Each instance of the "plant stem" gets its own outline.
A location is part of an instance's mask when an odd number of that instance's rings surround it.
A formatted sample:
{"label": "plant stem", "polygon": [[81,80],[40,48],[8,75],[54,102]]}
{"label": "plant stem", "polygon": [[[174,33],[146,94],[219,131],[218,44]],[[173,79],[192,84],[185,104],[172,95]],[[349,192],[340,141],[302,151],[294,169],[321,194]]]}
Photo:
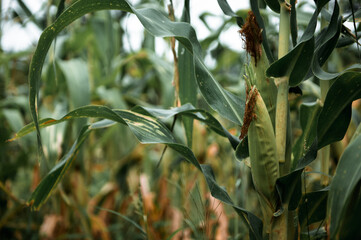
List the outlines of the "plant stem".
{"label": "plant stem", "polygon": [[[278,157],[280,164],[284,164],[285,162],[286,143],[287,123],[288,96],[289,76],[285,76],[275,80],[278,85],[277,101],[276,112],[276,123],[275,128],[277,151]],[[290,23],[290,17],[288,3],[284,2],[281,6],[280,19],[279,42],[278,57],[281,58],[287,54],[289,49]]]}
{"label": "plant stem", "polygon": [[270,234],[270,240],[287,240],[287,229],[288,211],[286,208],[285,211],[282,215],[278,217],[273,219],[272,226],[272,231]]}
{"label": "plant stem", "polygon": [[[276,138],[277,156],[279,161],[280,167],[280,176],[281,176],[287,173],[283,170],[288,164],[285,164],[286,154],[286,142],[288,115],[288,99],[289,79],[289,75],[276,79],[276,83],[278,86],[277,98],[275,132]],[[290,7],[289,3],[285,1],[286,2],[280,3],[280,17],[278,58],[280,59],[287,54],[289,50],[290,34]],[[276,217],[272,220],[272,228],[270,236],[270,239],[286,240],[288,237],[288,207],[284,205],[284,212],[280,216]]]}

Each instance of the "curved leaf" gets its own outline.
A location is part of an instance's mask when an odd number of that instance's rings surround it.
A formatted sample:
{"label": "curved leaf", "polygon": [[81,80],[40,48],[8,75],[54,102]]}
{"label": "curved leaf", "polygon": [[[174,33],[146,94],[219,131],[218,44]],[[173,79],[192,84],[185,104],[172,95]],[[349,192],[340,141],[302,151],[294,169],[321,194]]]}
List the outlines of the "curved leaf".
{"label": "curved leaf", "polygon": [[[348,208],[351,208],[351,211],[356,211],[358,202],[352,202],[352,199],[354,191],[359,196],[361,177],[361,160],[360,162],[361,154],[361,138],[359,135],[346,149],[341,158],[337,167],[336,172],[330,187],[328,205],[330,212],[331,221],[330,226],[331,239],[335,239],[340,227],[343,223],[343,221],[347,221],[348,216],[346,216]],[[355,214],[359,222],[360,220],[360,214]]]}
{"label": "curved leaf", "polygon": [[317,135],[319,139],[318,147],[321,148],[331,143],[342,139],[345,134],[351,119],[351,103],[355,100],[361,98],[361,73],[351,72],[346,72],[337,78],[335,82],[331,86],[326,97],[323,108],[320,114],[318,121],[317,131]]}
{"label": "curved leaf", "polygon": [[288,174],[277,179],[276,184],[276,188],[282,203],[287,206],[289,210],[295,210],[299,203],[302,196],[302,187],[301,176],[303,171],[306,166],[316,159],[317,155],[317,138],[316,138],[304,156],[299,160],[295,170]]}
{"label": "curved leaf", "polygon": [[43,65],[48,51],[54,38],[67,26],[74,21],[80,17],[92,11],[98,10],[113,9],[118,9],[130,12],[132,11],[128,4],[126,2],[122,2],[109,0],[100,1],[84,0],[76,1],[68,8],[56,19],[54,23],[45,29],[39,38],[38,45],[32,59],[29,70],[29,100],[31,113],[36,127],[37,133],[38,142],[41,146],[41,138],[38,123],[38,112],[37,108],[38,100],[38,93]]}
{"label": "curved leaf", "polygon": [[64,175],[71,165],[76,157],[76,154],[79,150],[82,144],[87,137],[90,131],[88,126],[84,126],[81,130],[78,138],[67,153],[60,161],[56,166],[52,168],[50,172],[42,180],[32,194],[29,200],[29,203],[34,210],[38,210],[47,199],[48,199],[56,185],[60,182]]}
{"label": "curved leaf", "polygon": [[[193,57],[190,52],[186,50],[182,44],[179,44],[178,49],[178,61],[179,83],[179,97],[181,105],[183,105],[187,103],[191,103],[192,105],[196,106],[197,102],[197,88],[195,76],[194,71],[194,66]],[[187,138],[187,142],[188,146],[192,147],[193,125],[193,120],[186,117],[181,119],[182,120]],[[189,0],[184,0],[184,7],[182,16],[181,21],[190,23]]]}
{"label": "curved leaf", "polygon": [[140,225],[131,219],[124,215],[118,212],[114,211],[113,210],[99,207],[96,207],[97,209],[109,212],[110,213],[111,213],[120,217],[132,225],[140,231],[144,238],[145,237],[146,239],[147,235],[146,233]]}
{"label": "curved leaf", "polygon": [[[280,3],[278,3],[281,1],[278,0],[264,0],[270,8],[271,9],[275,12],[278,13],[280,13]],[[286,0],[282,0],[281,2],[283,2]]]}
{"label": "curved leaf", "polygon": [[267,71],[267,75],[271,77],[279,77],[288,76],[290,77],[289,82],[290,86],[296,86],[303,80],[311,66],[314,50],[314,34],[317,26],[318,16],[321,11],[323,7],[329,0],[317,1],[317,7],[315,11],[310,20],[308,25],[297,46],[292,49],[289,53],[272,64]]}
{"label": "curved leaf", "polygon": [[320,34],[316,40],[316,50],[312,62],[312,71],[315,76],[320,79],[325,80],[331,80],[336,78],[340,76],[346,72],[352,71],[356,71],[361,69],[361,64],[355,64],[347,68],[343,71],[336,73],[330,73],[323,70],[322,66],[326,61],[333,51],[338,45],[343,25],[342,24],[343,21],[340,15],[340,11],[339,6],[337,2],[335,2],[334,9],[328,27],[323,31]]}
{"label": "curved leaf", "polygon": [[345,134],[351,118],[351,105],[352,101],[361,97],[361,73],[348,72],[341,75],[329,89],[324,105],[319,115],[317,125],[317,137],[316,137],[306,153],[297,163],[295,170],[287,175],[280,178],[276,181],[276,186],[283,203],[289,204],[289,209],[292,210],[297,207],[302,195],[301,186],[301,176],[303,169],[315,159],[317,155],[317,150],[335,141],[342,139]]}
{"label": "curved leaf", "polygon": [[[95,128],[106,127],[112,124],[110,120],[125,124],[126,123],[132,132],[140,142],[144,144],[157,143],[165,144],[183,156],[189,162],[204,174],[211,193],[214,197],[233,207],[237,213],[241,216],[250,229],[250,233],[257,239],[262,239],[262,221],[246,210],[235,205],[226,191],[216,183],[212,169],[206,165],[200,165],[193,153],[187,146],[177,143],[171,132],[164,124],[152,117],[141,113],[127,110],[115,110],[113,111],[108,108],[101,106],[87,106],[75,110],[66,115],[62,119],[50,121],[49,125],[61,122],[72,118],[83,117],[97,117],[106,118],[109,120],[99,122],[89,126],[85,126],[80,133],[78,138],[71,149],[63,158],[48,174],[41,182],[32,195],[30,199],[33,209],[38,209],[47,199],[56,185],[63,177],[68,168],[70,167],[82,143],[86,138],[90,130]],[[34,124],[32,124],[32,130],[36,130]],[[45,124],[42,126],[49,126]]]}
{"label": "curved leaf", "polygon": [[174,37],[186,47],[193,55],[197,82],[203,96],[210,106],[217,111],[224,117],[240,125],[243,125],[243,117],[244,107],[243,100],[222,88],[218,82],[213,77],[206,67],[202,59],[202,51],[195,32],[193,28],[187,23],[182,23],[172,22],[160,12],[154,9],[144,9],[136,10],[125,0],[105,0],[101,1],[93,0],[78,0],[63,12],[55,21],[52,25],[45,29],[40,37],[39,42],[30,66],[29,82],[30,86],[29,98],[31,111],[37,131],[39,143],[41,139],[38,125],[37,108],[37,101],[39,84],[43,65],[46,55],[53,40],[60,31],[75,20],[89,12],[108,9],[116,9],[134,13],[146,29],[152,34],[159,37]]}
{"label": "curved leaf", "polygon": [[258,0],[251,0],[250,2],[251,8],[253,12],[256,17],[257,22],[259,26],[262,30],[262,36],[263,42],[262,40],[262,45],[266,53],[268,61],[270,63],[274,62],[274,58],[272,54],[271,50],[268,43],[265,25],[262,17],[260,13],[258,4]]}
{"label": "curved leaf", "polygon": [[80,59],[72,59],[67,61],[60,61],[62,60],[56,62],[59,66],[61,70],[65,77],[68,88],[70,104],[72,109],[82,106],[90,104],[90,90],[88,72],[88,67],[86,62]]}
{"label": "curved leaf", "polygon": [[301,42],[291,51],[286,55],[274,63],[268,68],[266,72],[268,76],[277,77],[277,78],[289,75],[290,79],[289,82],[290,86],[296,86],[303,80],[307,73],[311,65],[314,49],[314,39],[312,38],[306,41]]}
{"label": "curved leaf", "polygon": [[294,169],[298,163],[297,161],[302,158],[312,144],[316,136],[317,130],[317,123],[320,112],[322,108],[321,105],[321,101],[310,103],[305,103],[300,106],[300,110],[299,114],[300,118],[300,122],[302,130],[302,134],[297,140],[293,148],[293,155],[294,159],[292,165],[292,169]]}
{"label": "curved leaf", "polygon": [[226,0],[217,0],[218,4],[222,10],[225,15],[236,18],[238,26],[241,27],[243,26],[244,22],[243,18],[237,15],[231,8]]}
{"label": "curved leaf", "polygon": [[329,187],[328,187],[321,190],[305,194],[302,199],[299,210],[299,222],[302,230],[305,226],[321,221],[326,218],[327,199],[329,190]]}
{"label": "curved leaf", "polygon": [[[109,9],[116,9],[126,11],[135,14],[146,29],[152,34],[159,37],[175,37],[193,56],[195,76],[199,87],[203,96],[210,106],[217,111],[224,117],[240,125],[243,123],[244,101],[239,97],[223,89],[220,85],[213,77],[206,67],[203,61],[202,51],[195,32],[189,24],[172,22],[160,12],[154,9],[143,9],[137,10],[130,5],[127,0],[105,0],[101,1],[93,0],[77,0],[59,16],[51,26],[50,26],[42,33],[30,67],[29,81],[30,83],[30,94],[29,98],[31,111],[34,121],[34,126],[37,131],[39,144],[41,144],[37,106],[38,91],[42,68],[46,55],[53,40],[59,32],[75,20],[87,13],[100,10]],[[127,124],[138,139],[143,143],[163,143],[181,154],[201,171],[202,169],[190,149],[175,142],[174,138],[170,132],[163,124],[151,117],[130,111],[112,111],[103,107],[104,112],[97,112],[92,110],[88,114],[94,117],[104,117],[103,113],[111,120]],[[215,184],[210,189],[212,194],[221,198],[221,200],[233,206],[239,215],[243,218],[250,229],[251,235],[257,239],[262,239],[262,222],[255,216],[245,210],[233,205],[224,189]],[[76,145],[69,158],[63,166],[65,170],[60,172],[58,176],[63,176],[63,172],[67,169],[75,155],[79,145]],[[214,183],[214,178],[209,174],[203,171],[208,183]],[[73,111],[74,116],[79,116],[83,113]],[[91,109],[91,107],[86,107],[81,110],[86,111]],[[54,124],[54,120],[48,120]],[[63,122],[66,118],[60,120]],[[51,191],[53,187],[47,190]]]}
{"label": "curved leaf", "polygon": [[237,138],[231,134],[221,125],[217,119],[213,117],[210,113],[205,110],[201,109],[196,109],[190,104],[185,104],[180,107],[167,110],[163,109],[157,109],[138,106],[132,109],[134,111],[144,113],[144,111],[152,116],[157,118],[163,121],[176,115],[186,116],[192,119],[198,120],[204,123],[212,130],[218,134],[224,137],[228,138],[233,148],[236,149],[240,142],[238,138]]}
{"label": "curved leaf", "polygon": [[342,17],[338,16],[340,15],[339,7],[337,2],[335,2],[334,10],[333,11],[330,22],[327,28],[321,33],[316,41],[317,49],[316,49],[314,58],[312,62],[312,70],[315,76],[323,80],[327,80],[332,79],[338,76],[340,74],[331,74],[323,71],[321,67],[326,61],[336,46],[340,35],[342,23]]}

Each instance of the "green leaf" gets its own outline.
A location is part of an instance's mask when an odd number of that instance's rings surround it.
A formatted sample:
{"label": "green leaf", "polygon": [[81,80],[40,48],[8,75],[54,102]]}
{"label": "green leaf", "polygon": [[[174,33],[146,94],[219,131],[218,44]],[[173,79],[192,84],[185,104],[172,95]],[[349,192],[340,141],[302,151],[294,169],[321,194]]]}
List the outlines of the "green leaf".
{"label": "green leaf", "polygon": [[95,207],[98,209],[109,212],[110,213],[111,213],[120,217],[131,224],[132,225],[140,231],[145,238],[147,235],[147,234],[143,229],[141,226],[131,219],[124,215],[118,212],[114,211],[113,210],[99,207]]}
{"label": "green leaf", "polygon": [[[270,9],[272,9],[274,12],[279,13],[280,13],[280,4],[279,2],[281,1],[277,0],[263,0],[266,2]],[[284,0],[283,1],[284,3]]]}
{"label": "green leaf", "polygon": [[312,63],[312,71],[314,75],[320,79],[325,80],[331,80],[336,78],[340,76],[346,72],[353,71],[359,71],[361,68],[361,64],[355,64],[347,68],[343,71],[336,73],[330,73],[323,70],[322,66],[326,61],[332,52],[337,46],[339,42],[340,38],[340,34],[342,30],[342,24],[343,20],[340,15],[339,6],[336,1],[329,25],[318,37],[316,40],[316,49]]}
{"label": "green leaf", "polygon": [[326,188],[319,191],[317,191],[308,193],[303,196],[299,209],[299,213],[298,216],[300,225],[302,230],[305,226],[321,221],[326,218],[327,199],[328,195],[329,187]]}
{"label": "green leaf", "polygon": [[58,18],[60,15],[64,10],[65,6],[65,0],[60,0],[60,1],[57,8],[56,18]]}
{"label": "green leaf", "polygon": [[[353,215],[357,220],[347,227],[352,229],[352,225],[357,225],[355,223],[360,221],[360,210],[359,197],[361,177],[361,137],[359,136],[347,147],[341,158],[337,167],[335,175],[331,183],[328,201],[328,207],[330,210],[330,220],[331,218],[330,229],[331,239],[336,239],[337,234],[344,234],[339,231],[342,224]],[[360,235],[360,230],[357,226],[356,232]]]}
{"label": "green leaf", "polygon": [[299,160],[295,170],[288,174],[277,179],[276,184],[276,188],[283,205],[287,205],[289,210],[295,210],[299,203],[302,196],[302,187],[301,176],[303,171],[306,166],[316,159],[317,155],[317,138],[316,138],[304,156]]}
{"label": "green leaf", "polygon": [[164,121],[176,115],[184,116],[188,117],[192,119],[198,120],[204,123],[212,130],[218,134],[224,137],[228,138],[233,148],[236,149],[239,143],[240,143],[239,139],[230,134],[219,122],[216,118],[213,117],[210,113],[205,110],[201,109],[196,109],[190,104],[186,104],[177,108],[173,108],[168,110],[162,109],[157,109],[138,106],[131,110],[145,114],[149,114],[154,117],[158,118],[159,120]]}
{"label": "green leaf", "polygon": [[351,118],[351,105],[352,101],[361,97],[361,73],[348,72],[341,75],[329,89],[324,105],[319,115],[317,125],[317,137],[316,137],[306,153],[298,162],[294,171],[287,175],[278,179],[276,183],[276,186],[283,203],[289,203],[289,209],[293,209],[297,206],[301,196],[301,176],[303,169],[315,159],[317,155],[317,150],[335,141],[342,139],[345,134]]}
{"label": "green leaf", "polygon": [[291,7],[290,20],[291,34],[293,46],[294,48],[297,44],[298,30],[297,21],[297,17],[296,4],[296,0],[292,0],[290,1]]}
{"label": "green leaf", "polygon": [[[39,129],[45,127],[52,126],[52,125],[60,123],[70,119],[78,118],[95,117],[93,118],[101,117],[107,119],[124,124],[126,124],[126,122],[122,119],[120,119],[118,115],[110,109],[104,106],[86,106],[74,110],[70,112],[63,117],[61,119],[57,120],[50,118],[43,119],[39,121]],[[33,122],[23,127],[15,136],[11,141],[15,140],[24,136],[36,130],[36,126]]]}
{"label": "green leaf", "polygon": [[274,58],[268,43],[268,37],[266,31],[265,25],[258,6],[258,0],[251,0],[250,2],[251,8],[256,18],[257,22],[259,26],[262,30],[262,36],[263,42],[262,40],[262,45],[266,53],[269,63],[273,63],[274,62]]}
{"label": "green leaf", "polygon": [[[164,122],[168,119],[176,115],[183,115],[204,122],[207,126],[218,134],[229,139],[230,142],[235,150],[238,144],[239,144],[239,140],[228,132],[210,113],[205,110],[201,109],[195,109],[191,104],[186,104],[180,107],[167,110],[163,109],[157,109],[137,106],[132,109],[132,112],[139,113],[143,115],[150,116],[154,117]],[[70,112],[63,117],[61,119],[57,120],[50,118],[43,119],[39,121],[39,127],[42,128],[54,125],[71,119],[78,118],[99,117],[111,120],[126,125],[125,121],[116,114],[122,111],[118,110],[112,110],[104,106],[85,106],[74,110]],[[30,123],[22,128],[10,141],[13,141],[26,135],[32,132],[36,129],[34,123]]]}
{"label": "green leaf", "polygon": [[[59,32],[75,20],[89,12],[108,9],[116,9],[134,13],[146,29],[152,34],[159,37],[175,37],[193,56],[196,80],[202,94],[209,105],[221,115],[239,125],[243,125],[244,102],[241,98],[225,90],[213,77],[203,62],[203,58],[202,51],[194,30],[189,24],[183,23],[171,22],[162,12],[150,8],[137,10],[130,5],[126,0],[105,0],[101,1],[93,0],[77,0],[59,16],[52,25],[45,29],[41,36],[31,64],[29,76],[30,90],[29,98],[31,111],[34,121],[34,126],[38,134],[38,141],[41,145],[40,129],[37,110],[38,98],[38,91],[40,84],[41,74],[46,55],[53,40]],[[162,123],[146,115],[130,111],[122,110],[113,111],[104,107],[99,112],[91,107],[83,107],[82,112],[76,111],[72,111],[73,117],[80,117],[87,114],[91,117],[100,117],[127,124],[136,137],[143,143],[163,143],[178,152],[201,171],[202,169],[191,150],[186,146],[176,143],[172,134]],[[212,194],[222,198],[220,200],[230,204],[245,221],[250,230],[252,236],[257,239],[262,239],[262,222],[255,216],[243,209],[236,206],[229,201],[229,197],[223,189],[217,185],[216,190],[210,188]],[[63,169],[67,169],[75,155],[81,140],[78,145],[73,146],[73,150],[68,159],[63,166],[58,166],[63,170],[55,172],[61,177],[64,175]],[[212,183],[214,180],[210,174],[204,174],[208,183]],[[53,187],[46,186],[47,191],[51,191]],[[49,124],[55,124],[54,120],[49,119]],[[83,133],[78,137],[82,140]],[[56,178],[55,184],[61,179]],[[43,202],[37,202],[37,207]],[[40,121],[45,126],[46,122]],[[60,120],[65,122],[65,118]],[[47,197],[49,193],[43,196]],[[70,114],[67,117],[71,118]]]}
{"label": "green leaf", "polygon": [[235,155],[238,160],[240,160],[240,161],[249,156],[248,141],[248,137],[247,137],[243,139],[238,145],[235,152]]}
{"label": "green leaf", "polygon": [[29,98],[31,111],[34,122],[37,129],[38,141],[41,145],[41,139],[38,125],[37,106],[38,91],[40,83],[41,72],[46,55],[53,40],[59,32],[75,20],[89,12],[108,9],[116,9],[134,13],[146,29],[152,34],[159,37],[175,37],[193,55],[197,82],[203,96],[210,106],[217,111],[224,117],[239,125],[243,125],[244,102],[242,99],[225,90],[213,77],[203,62],[201,48],[194,30],[189,24],[172,22],[160,12],[154,9],[143,9],[137,10],[130,5],[126,0],[105,0],[101,1],[91,0],[77,0],[59,16],[52,25],[45,29],[40,38],[30,66],[29,81],[30,89]]}
{"label": "green leaf", "polygon": [[300,118],[300,123],[302,130],[302,134],[297,140],[293,148],[293,154],[294,160],[292,164],[292,170],[296,167],[299,159],[301,159],[308,150],[312,144],[316,136],[317,130],[317,123],[318,119],[321,109],[321,105],[320,100],[312,103],[304,103],[300,106],[300,110],[299,114]]}
{"label": "green leaf", "polygon": [[327,94],[324,104],[323,108],[318,119],[317,134],[319,140],[318,147],[321,148],[331,143],[342,139],[345,134],[351,119],[351,103],[355,100],[361,98],[361,73],[353,72],[346,72],[337,78],[330,88]]}
{"label": "green leaf", "polygon": [[238,26],[241,27],[244,23],[244,22],[243,18],[237,15],[231,8],[226,0],[217,0],[218,4],[222,10],[225,15],[236,18]]}
{"label": "green leaf", "polygon": [[227,192],[216,183],[213,171],[209,165],[206,165],[202,164],[201,167],[202,167],[202,171],[206,179],[206,181],[210,190],[211,190],[212,196],[232,206],[233,206],[234,210],[238,213],[238,215],[242,217],[244,221],[248,223],[249,224],[247,224],[250,229],[250,238],[253,239],[263,239],[262,236],[262,231],[263,225],[260,219],[259,220],[256,216],[249,212],[245,210],[234,205]]}
{"label": "green leaf", "polygon": [[82,106],[90,104],[90,89],[88,73],[88,67],[86,62],[80,59],[70,59],[72,60],[64,61],[58,60],[57,63],[62,71],[65,77],[69,94],[70,99],[70,105],[72,109]]}
{"label": "green leaf", "polygon": [[[197,88],[195,76],[194,71],[194,66],[193,57],[189,51],[187,51],[183,45],[179,44],[178,49],[178,61],[179,83],[179,96],[181,104],[182,105],[189,103],[196,107],[197,104]],[[192,147],[193,124],[193,120],[189,118],[185,117],[181,119],[184,125],[187,140],[188,147]],[[184,7],[182,16],[181,21],[190,23],[189,0],[184,0]]]}
{"label": "green leaf", "polygon": [[196,77],[199,88],[203,96],[209,105],[223,116],[237,124],[243,125],[244,101],[240,98],[222,88],[218,82],[213,77],[205,65],[202,59],[202,52],[194,30],[188,23],[178,23],[172,22],[157,10],[153,9],[144,9],[136,10],[132,8],[133,11],[146,29],[152,34],[159,37],[169,37],[174,36],[178,41],[182,43],[187,50],[193,53],[193,57]]}
{"label": "green leaf", "polygon": [[16,109],[10,109],[4,108],[3,110],[2,108],[2,113],[6,119],[8,123],[11,128],[11,130],[15,132],[22,128],[23,125],[24,127],[24,123],[22,115],[20,111]]}
{"label": "green leaf", "polygon": [[[348,34],[342,35],[339,39],[337,43],[336,48],[340,48],[348,46],[352,44],[356,43],[356,38],[349,33]],[[361,38],[361,31],[357,31],[357,40]],[[344,26],[341,28],[344,29]]]}
{"label": "green leaf", "polygon": [[338,4],[336,1],[334,8],[329,25],[326,29],[322,31],[316,40],[316,49],[313,61],[312,62],[312,70],[315,76],[323,80],[330,80],[340,75],[338,74],[331,74],[326,72],[321,68],[333,51],[337,44],[340,35],[342,23],[342,17],[340,17],[339,8]]}
{"label": "green leaf", "polygon": [[317,26],[318,16],[320,12],[323,7],[329,0],[325,0],[323,1],[318,1],[317,7],[308,25],[297,46],[295,47],[286,55],[272,64],[267,71],[267,75],[273,77],[278,77],[289,76],[289,82],[290,86],[296,86],[303,80],[311,66],[314,50],[314,34]]}
{"label": "green leaf", "polygon": [[122,2],[109,0],[100,1],[86,0],[80,0],[74,2],[71,6],[64,11],[62,13],[55,21],[53,24],[46,28],[39,38],[38,45],[34,54],[30,65],[29,74],[29,96],[30,108],[31,112],[37,131],[37,136],[39,145],[41,145],[41,138],[38,124],[38,110],[37,112],[38,104],[38,93],[43,65],[48,51],[54,38],[67,26],[78,18],[90,12],[97,10],[114,9],[118,9],[130,12],[133,12],[129,6],[126,2]]}
{"label": "green leaf", "polygon": [[274,63],[268,68],[266,72],[268,76],[280,78],[278,77],[289,76],[289,82],[290,86],[296,86],[303,80],[307,73],[311,65],[313,55],[314,47],[314,39],[312,38],[308,40],[301,42],[291,51],[286,55]]}
{"label": "green leaf", "polygon": [[84,126],[81,130],[78,138],[73,145],[69,151],[51,171],[42,180],[37,187],[30,197],[29,202],[33,210],[38,210],[42,205],[49,197],[55,187],[62,178],[73,162],[76,157],[76,154],[80,148],[82,144],[87,137],[90,131],[88,126]]}
{"label": "green leaf", "polygon": [[[32,195],[30,199],[33,209],[39,209],[49,196],[56,185],[63,177],[65,173],[75,158],[78,151],[82,143],[86,138],[91,129],[106,127],[112,125],[114,121],[127,125],[139,141],[144,144],[160,143],[165,144],[183,156],[187,161],[193,165],[204,174],[212,196],[233,207],[237,213],[241,216],[250,229],[250,233],[257,239],[262,239],[262,222],[256,216],[242,208],[235,205],[226,191],[216,183],[212,169],[206,165],[200,165],[193,153],[187,146],[177,143],[171,132],[164,124],[152,117],[141,113],[127,110],[115,110],[113,111],[106,107],[102,106],[85,106],[77,109],[69,113],[61,119],[57,120],[48,121],[48,125],[45,123],[40,126],[45,126],[51,125],[74,118],[83,117],[92,117],[105,118],[109,120],[98,122],[92,125],[83,127],[76,142],[68,153],[63,158],[48,174],[41,182]],[[32,124],[32,130],[36,130],[34,124]],[[29,132],[29,127],[25,130]]]}

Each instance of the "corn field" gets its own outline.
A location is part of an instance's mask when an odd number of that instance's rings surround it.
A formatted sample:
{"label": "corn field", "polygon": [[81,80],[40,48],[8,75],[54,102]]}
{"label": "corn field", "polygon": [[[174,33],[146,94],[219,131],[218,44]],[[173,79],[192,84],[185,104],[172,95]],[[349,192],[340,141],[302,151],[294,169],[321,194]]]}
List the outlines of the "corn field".
{"label": "corn field", "polygon": [[[235,1],[217,0],[218,16],[207,10],[194,18],[191,12],[208,1],[102,0],[43,0],[43,12],[32,12],[24,0],[16,0],[10,9],[1,12],[1,24],[10,23],[23,27],[31,23],[42,32],[37,42],[21,51],[4,49],[0,44],[0,239],[258,239],[361,239],[361,160],[361,54],[359,49],[361,2],[349,0],[248,0],[239,10],[232,7]],[[130,32],[137,29],[142,26],[136,37],[141,47],[135,48]],[[199,38],[202,27],[208,34]],[[8,34],[2,28],[0,38]]]}

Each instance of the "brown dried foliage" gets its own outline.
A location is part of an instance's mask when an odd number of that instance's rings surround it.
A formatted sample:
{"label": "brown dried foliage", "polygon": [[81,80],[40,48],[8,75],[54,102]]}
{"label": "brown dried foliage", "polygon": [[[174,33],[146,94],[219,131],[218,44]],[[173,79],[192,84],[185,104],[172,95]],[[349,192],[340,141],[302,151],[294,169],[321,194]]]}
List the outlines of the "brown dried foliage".
{"label": "brown dried foliage", "polygon": [[256,115],[254,112],[254,110],[256,102],[256,96],[259,94],[257,89],[254,89],[254,93],[251,95],[249,94],[250,90],[248,88],[246,91],[246,99],[245,112],[243,121],[243,125],[241,129],[241,134],[239,138],[241,140],[243,140],[246,136],[248,132],[248,129],[253,119],[256,119],[257,116]]}
{"label": "brown dried foliage", "polygon": [[239,31],[246,46],[245,46],[247,53],[248,53],[253,57],[255,61],[255,65],[257,66],[257,62],[260,58],[262,53],[262,30],[259,26],[256,20],[256,18],[253,12],[249,10],[248,15],[246,21],[241,30],[239,30]]}

